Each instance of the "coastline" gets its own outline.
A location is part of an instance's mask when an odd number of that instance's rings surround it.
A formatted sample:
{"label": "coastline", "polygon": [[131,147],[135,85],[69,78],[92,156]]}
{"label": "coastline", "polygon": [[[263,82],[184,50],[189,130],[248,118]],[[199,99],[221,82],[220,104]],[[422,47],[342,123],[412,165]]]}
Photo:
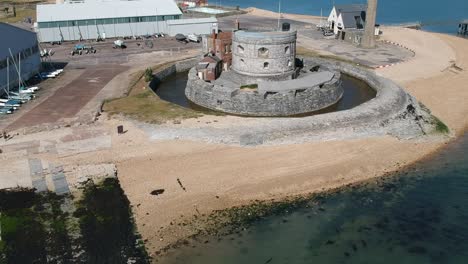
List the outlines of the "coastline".
{"label": "coastline", "polygon": [[[463,99],[468,97],[462,88],[463,79],[467,78],[465,73],[453,73],[446,68],[451,65],[450,61],[456,59],[456,64],[463,68],[468,62],[464,52],[465,40],[453,36],[427,32],[423,32],[406,41],[400,37],[395,38],[403,29],[396,29],[396,33],[389,36],[392,40],[408,46],[415,50],[417,54],[413,60],[376,72],[400,83],[406,90],[431,109],[433,113],[444,121],[454,133],[454,137],[443,141],[427,139],[402,141],[388,137],[365,139],[309,143],[298,146],[274,147],[259,147],[247,150],[237,148],[188,142],[183,143],[187,150],[180,150],[168,155],[161,154],[131,162],[123,162],[118,164],[120,178],[127,194],[138,207],[134,208],[139,229],[147,241],[148,253],[153,254],[179,240],[194,234],[197,230],[185,230],[177,224],[201,215],[207,215],[214,211],[251,204],[258,200],[264,201],[288,199],[292,196],[308,195],[364,182],[370,179],[380,178],[406,168],[421,160],[428,158],[447,144],[463,134],[468,124],[468,120],[464,117],[468,111],[463,104]],[[148,205],[148,196],[140,190],[145,189],[133,179],[132,174],[144,178],[144,183],[163,182],[172,194],[155,201],[156,205]],[[152,168],[152,160],[159,160],[154,171],[163,174],[170,172],[173,176],[152,176],[144,172],[145,168]],[[173,180],[176,176],[180,177],[189,193],[183,193]],[[322,155],[314,162],[314,166],[303,165],[308,161],[307,156]],[[436,62],[426,63],[434,59],[428,50],[441,50]],[[431,84],[439,82],[449,86],[451,95],[445,90]],[[160,146],[169,151],[170,142],[161,142]],[[422,47],[420,42],[428,38],[433,41]],[[227,117],[228,122],[241,122],[241,119]],[[450,105],[457,105],[456,111],[446,106],[450,98]],[[421,67],[414,79],[414,67]],[[156,221],[152,212],[160,212]],[[454,75],[460,75],[458,80],[453,80]],[[452,96],[457,93],[461,93],[453,100]],[[277,156],[288,157],[285,161]],[[257,160],[260,164],[256,164],[250,160]],[[241,168],[231,164],[237,162]],[[431,87],[430,92],[423,87]],[[336,158],[340,154],[345,158]],[[446,99],[445,104],[439,102]],[[199,157],[189,157],[193,154]],[[264,15],[269,16],[267,10]]]}
{"label": "coastline", "polygon": [[[431,156],[462,135],[468,127],[468,106],[465,102],[468,97],[468,89],[464,88],[468,82],[468,40],[448,35],[397,28],[390,29],[383,37],[415,50],[416,54],[413,59],[375,72],[398,83],[408,92],[430,108],[432,112],[449,126],[452,133],[450,137],[430,136],[415,139],[401,140],[388,136],[347,139],[331,138],[327,140],[288,145],[260,146],[249,148],[180,140],[157,141],[151,138],[151,134],[133,121],[108,117],[106,113],[94,124],[89,126],[66,128],[60,131],[46,132],[23,136],[22,140],[31,140],[68,137],[77,131],[105,135],[112,143],[109,148],[69,154],[45,153],[36,156],[66,166],[116,164],[119,181],[131,205],[139,232],[143,237],[149,254],[154,256],[163,249],[204,229],[202,225],[188,226],[192,219],[202,219],[215,211],[265,201],[280,201],[330,191],[357,184],[373,179],[381,179]],[[205,116],[200,118],[183,120],[182,125],[212,124],[214,128],[245,122],[246,118],[231,116]],[[321,18],[307,15],[283,14],[284,18],[312,22]],[[254,8],[255,16],[277,17],[276,13]],[[114,130],[117,125],[123,125],[128,132],[118,136]],[[166,191],[156,196],[149,193],[162,188]],[[122,73],[121,79],[115,78],[112,82],[126,78]],[[464,69],[459,72],[453,65]],[[186,190],[180,187],[179,180]]]}

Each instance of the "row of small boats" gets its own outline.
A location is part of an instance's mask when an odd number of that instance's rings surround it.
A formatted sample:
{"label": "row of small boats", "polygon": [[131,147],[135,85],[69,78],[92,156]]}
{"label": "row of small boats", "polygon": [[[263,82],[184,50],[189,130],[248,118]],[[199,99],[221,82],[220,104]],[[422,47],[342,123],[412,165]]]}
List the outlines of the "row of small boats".
{"label": "row of small boats", "polygon": [[[40,87],[36,86],[30,87],[21,87],[16,91],[7,91],[7,94],[2,98],[0,98],[0,114],[11,114],[15,111],[19,109],[22,105],[32,100],[36,97],[36,92],[40,90]],[[39,74],[40,79],[55,78],[60,75],[63,71],[63,69],[53,71],[49,72],[43,72]]]}
{"label": "row of small boats", "polygon": [[0,98],[0,114],[10,114],[17,110],[24,104],[32,100],[36,97],[35,92],[36,92],[40,89],[37,85],[33,87],[21,88],[17,91],[9,91],[8,96],[7,94],[5,98]]}

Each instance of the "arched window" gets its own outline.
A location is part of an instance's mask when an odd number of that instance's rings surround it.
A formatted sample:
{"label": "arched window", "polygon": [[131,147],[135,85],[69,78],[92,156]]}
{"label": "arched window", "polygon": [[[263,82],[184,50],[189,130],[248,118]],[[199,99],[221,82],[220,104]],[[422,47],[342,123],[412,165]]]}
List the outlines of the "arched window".
{"label": "arched window", "polygon": [[259,49],[258,52],[258,56],[261,57],[265,58],[268,57],[269,54],[269,50],[267,48],[263,47]]}
{"label": "arched window", "polygon": [[269,67],[269,63],[268,62],[264,62],[263,67],[265,68],[263,69],[268,69]]}
{"label": "arched window", "polygon": [[240,45],[237,46],[238,53],[242,54],[243,52],[244,54],[244,47]]}
{"label": "arched window", "polygon": [[285,48],[285,54],[290,54],[290,47],[288,46],[286,47]]}

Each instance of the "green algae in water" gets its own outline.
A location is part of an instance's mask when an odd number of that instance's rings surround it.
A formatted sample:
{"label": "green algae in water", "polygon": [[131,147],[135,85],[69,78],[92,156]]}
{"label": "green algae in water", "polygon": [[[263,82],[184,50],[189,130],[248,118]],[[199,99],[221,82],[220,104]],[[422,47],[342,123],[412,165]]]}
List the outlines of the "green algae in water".
{"label": "green algae in water", "polygon": [[79,218],[79,222],[83,239],[83,247],[85,250],[85,258],[87,263],[126,263],[130,259],[136,263],[148,263],[148,258],[144,246],[141,242],[141,238],[137,236],[129,202],[119,184],[117,179],[112,178],[108,178],[100,185],[91,185],[85,191],[82,200],[78,203],[78,207],[74,215]]}
{"label": "green algae in water", "polygon": [[20,189],[9,191],[0,191],[0,206],[1,214],[0,219],[2,240],[0,242],[0,263],[126,263],[130,261],[134,263],[148,263],[149,259],[136,231],[128,200],[121,189],[117,179],[107,179],[102,183],[97,185],[91,184],[85,188],[82,198],[75,203],[71,196],[59,196],[52,193],[44,193],[38,194],[28,189]]}
{"label": "green algae in water", "polygon": [[33,190],[23,189],[11,191],[0,191],[0,206],[1,214],[0,219],[2,240],[0,247],[0,263],[46,263],[57,258],[66,259],[71,259],[71,247],[70,240],[65,229],[66,213],[61,212],[60,205],[65,198],[48,193],[42,194],[36,194]]}
{"label": "green algae in water", "polygon": [[346,188],[335,193],[312,198],[309,203],[299,202],[299,207],[293,205],[284,211],[284,204],[280,204],[279,210],[271,215],[262,209],[259,217],[253,216],[254,208],[250,211],[246,208],[237,213],[228,212],[225,214],[238,214],[241,220],[243,212],[249,211],[247,222],[233,221],[242,228],[233,228],[231,233],[220,238],[208,236],[195,239],[175,250],[171,250],[158,262],[163,263],[221,263],[225,264],[238,263],[254,264],[259,263],[393,263],[468,263],[468,183],[468,135],[461,140],[450,145],[446,150],[404,171],[386,179],[369,182],[357,187]]}

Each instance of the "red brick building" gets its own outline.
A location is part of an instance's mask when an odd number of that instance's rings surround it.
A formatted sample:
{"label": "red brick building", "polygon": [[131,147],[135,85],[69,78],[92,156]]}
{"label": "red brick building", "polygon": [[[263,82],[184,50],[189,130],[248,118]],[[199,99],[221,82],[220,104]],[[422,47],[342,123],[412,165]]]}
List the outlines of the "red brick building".
{"label": "red brick building", "polygon": [[232,63],[232,32],[221,32],[217,33],[213,32],[211,35],[206,37],[206,40],[204,40],[204,46],[203,48],[205,53],[210,53],[215,55],[222,60],[222,68],[225,72],[229,70]]}
{"label": "red brick building", "polygon": [[207,55],[200,61],[196,67],[199,78],[206,81],[213,81],[217,79],[220,75],[223,69],[222,68],[222,60],[218,57],[214,55]]}

